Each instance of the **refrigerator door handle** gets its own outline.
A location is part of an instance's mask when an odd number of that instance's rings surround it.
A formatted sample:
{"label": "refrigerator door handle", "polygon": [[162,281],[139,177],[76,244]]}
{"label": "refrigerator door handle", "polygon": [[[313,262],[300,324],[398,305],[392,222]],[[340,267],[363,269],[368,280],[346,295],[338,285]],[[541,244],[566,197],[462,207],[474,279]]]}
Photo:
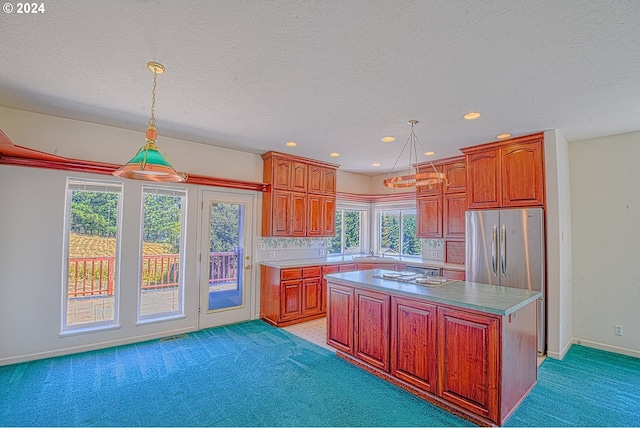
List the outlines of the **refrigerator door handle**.
{"label": "refrigerator door handle", "polygon": [[497,260],[497,248],[498,244],[497,237],[497,225],[494,224],[493,227],[492,242],[492,246],[491,250],[492,254],[492,264],[494,275],[498,274],[497,269],[498,271]]}
{"label": "refrigerator door handle", "polygon": [[501,265],[502,273],[506,278],[506,268],[507,270],[506,263],[506,225],[502,223],[501,232]]}

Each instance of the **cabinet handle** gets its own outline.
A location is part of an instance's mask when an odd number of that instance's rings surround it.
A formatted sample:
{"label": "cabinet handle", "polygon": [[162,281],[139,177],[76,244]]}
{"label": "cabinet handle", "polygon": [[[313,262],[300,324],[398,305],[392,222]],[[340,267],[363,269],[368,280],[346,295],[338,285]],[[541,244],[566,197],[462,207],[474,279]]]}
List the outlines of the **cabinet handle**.
{"label": "cabinet handle", "polygon": [[245,265],[245,269],[247,269],[247,270],[251,268],[251,265],[247,264],[249,265]]}

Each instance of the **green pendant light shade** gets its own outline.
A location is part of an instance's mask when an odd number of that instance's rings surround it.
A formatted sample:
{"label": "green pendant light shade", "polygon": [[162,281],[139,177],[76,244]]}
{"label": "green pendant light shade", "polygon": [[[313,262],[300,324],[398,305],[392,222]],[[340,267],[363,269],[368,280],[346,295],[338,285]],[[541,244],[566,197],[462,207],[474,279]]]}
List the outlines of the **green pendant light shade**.
{"label": "green pendant light shade", "polygon": [[151,116],[146,133],[146,143],[129,162],[117,170],[112,174],[119,177],[142,180],[161,182],[185,182],[188,176],[184,173],[179,173],[174,169],[166,158],[166,155],[156,146],[157,134],[154,115],[155,105],[156,77],[157,74],[164,72],[164,66],[154,62],[150,62],[146,65],[154,74],[153,94]]}

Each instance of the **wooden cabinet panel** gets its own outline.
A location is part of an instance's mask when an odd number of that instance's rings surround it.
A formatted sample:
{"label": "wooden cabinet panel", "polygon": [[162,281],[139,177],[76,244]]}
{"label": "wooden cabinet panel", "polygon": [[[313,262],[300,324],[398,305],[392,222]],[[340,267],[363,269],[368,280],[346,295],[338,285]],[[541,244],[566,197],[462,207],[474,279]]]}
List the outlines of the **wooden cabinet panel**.
{"label": "wooden cabinet panel", "polygon": [[291,162],[285,159],[277,157],[272,158],[273,168],[273,172],[272,185],[274,189],[291,190],[290,181],[291,183]]}
{"label": "wooden cabinet panel", "polygon": [[448,194],[443,197],[444,238],[448,239],[453,238],[465,238],[465,215],[467,203],[465,194]]}
{"label": "wooden cabinet panel", "polygon": [[320,276],[302,279],[301,304],[301,315],[307,315],[314,314],[322,312],[322,282]]}
{"label": "wooden cabinet panel", "polygon": [[[416,192],[417,196],[437,195],[441,195],[443,192],[443,185],[440,183],[427,186],[416,186]],[[425,163],[418,166],[418,173],[425,173],[434,172],[434,167],[435,166],[435,172],[443,172],[442,166],[437,166]]]}
{"label": "wooden cabinet panel", "polygon": [[443,238],[442,230],[443,224],[442,196],[429,196],[427,197],[420,197],[416,199],[417,217],[417,236],[423,238]]}
{"label": "wooden cabinet panel", "polygon": [[396,262],[383,263],[363,262],[355,262],[355,270],[362,270],[379,269],[396,270]]}
{"label": "wooden cabinet panel", "polygon": [[391,374],[402,380],[432,393],[436,393],[436,307],[427,303],[393,296],[391,302],[391,345],[390,368]]}
{"label": "wooden cabinet panel", "polygon": [[445,262],[447,263],[465,265],[465,250],[466,250],[464,241],[457,241],[447,240],[445,243]]}
{"label": "wooden cabinet panel", "polygon": [[467,190],[466,191],[468,208],[472,209],[487,208],[498,208],[501,204],[501,181],[500,152],[498,148],[466,155]]}
{"label": "wooden cabinet panel", "polygon": [[443,194],[462,193],[466,192],[466,168],[464,158],[460,158],[460,160],[455,162],[447,163],[442,166],[444,172],[447,178],[448,184],[444,186]]}
{"label": "wooden cabinet panel", "polygon": [[365,290],[355,289],[355,301],[356,307],[354,325],[354,356],[371,365],[389,372],[389,318],[390,296]]}
{"label": "wooden cabinet panel", "polygon": [[342,272],[344,272],[356,270],[356,266],[355,263],[344,263],[346,264],[341,264],[339,267],[339,271]]}
{"label": "wooden cabinet panel", "polygon": [[323,206],[322,211],[322,236],[335,236],[336,214],[336,197],[323,196],[322,201]]}
{"label": "wooden cabinet panel", "polygon": [[319,195],[309,194],[307,197],[308,214],[307,227],[307,236],[321,236],[323,232],[324,227],[323,220],[323,197]]}
{"label": "wooden cabinet panel", "polygon": [[297,192],[307,192],[307,163],[293,161],[291,164],[291,183],[290,190]]}
{"label": "wooden cabinet panel", "polygon": [[499,411],[499,379],[500,319],[449,308],[438,308],[438,395],[447,400],[473,412],[494,421],[498,421]]}
{"label": "wooden cabinet panel", "polygon": [[322,280],[321,293],[322,311],[326,313],[327,303],[327,280],[323,278],[325,274],[335,273],[339,272],[339,265],[327,265],[322,267]]}
{"label": "wooden cabinet panel", "polygon": [[324,168],[323,175],[324,175],[323,188],[323,193],[326,195],[336,195],[337,169],[328,168]]}
{"label": "wooden cabinet panel", "polygon": [[288,280],[281,282],[281,320],[285,320],[297,318],[301,315],[301,294],[300,296],[302,281],[300,280]]}
{"label": "wooden cabinet panel", "polygon": [[281,280],[286,280],[299,279],[303,278],[303,269],[301,268],[287,268],[281,270],[280,277]]}
{"label": "wooden cabinet panel", "polygon": [[502,207],[544,206],[544,170],[542,144],[542,140],[532,142],[510,145],[501,149],[502,171]]}
{"label": "wooden cabinet panel", "polygon": [[453,270],[443,269],[442,274],[445,278],[450,279],[461,280],[465,281],[465,271],[459,271]]}
{"label": "wooden cabinet panel", "polygon": [[291,217],[290,236],[306,236],[307,226],[306,228],[307,222],[306,199],[307,198],[306,194],[298,193],[291,193]]}
{"label": "wooden cabinet panel", "polygon": [[273,207],[272,228],[271,234],[274,236],[291,236],[291,193],[287,191],[274,190],[272,195],[274,208]]}
{"label": "wooden cabinet panel", "polygon": [[324,179],[324,168],[320,166],[314,165],[310,165],[308,171],[308,193],[321,194],[323,193]]}
{"label": "wooden cabinet panel", "polygon": [[353,355],[353,332],[354,326],[353,321],[354,299],[354,288],[328,283],[327,288],[328,293],[327,318],[327,343],[337,349],[349,354]]}

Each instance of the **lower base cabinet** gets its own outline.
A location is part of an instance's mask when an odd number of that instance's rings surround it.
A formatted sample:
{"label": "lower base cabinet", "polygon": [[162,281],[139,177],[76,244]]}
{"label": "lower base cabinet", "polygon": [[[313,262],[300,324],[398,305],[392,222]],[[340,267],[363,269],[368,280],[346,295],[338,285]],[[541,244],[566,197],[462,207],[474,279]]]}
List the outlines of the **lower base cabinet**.
{"label": "lower base cabinet", "polygon": [[327,286],[327,343],[337,349],[337,355],[429,401],[480,425],[502,425],[537,381],[536,349],[536,304],[530,304],[505,317],[498,315],[453,307],[329,282]]}

